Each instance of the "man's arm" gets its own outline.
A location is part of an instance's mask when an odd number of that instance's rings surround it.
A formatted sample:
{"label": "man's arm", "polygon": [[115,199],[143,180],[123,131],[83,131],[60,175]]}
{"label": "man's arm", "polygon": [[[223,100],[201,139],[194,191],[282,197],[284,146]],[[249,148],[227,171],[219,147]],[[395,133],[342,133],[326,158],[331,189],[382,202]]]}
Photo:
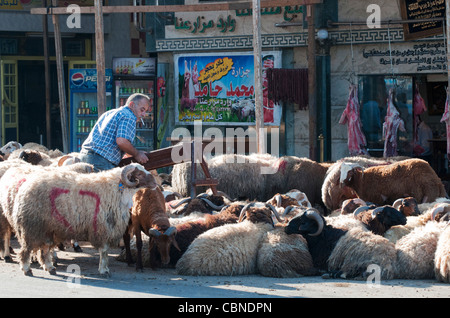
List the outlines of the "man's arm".
{"label": "man's arm", "polygon": [[116,142],[119,148],[123,151],[129,154],[135,158],[139,163],[144,164],[148,161],[148,158],[145,152],[143,151],[138,150],[132,145],[130,141],[125,138],[120,137],[116,137]]}

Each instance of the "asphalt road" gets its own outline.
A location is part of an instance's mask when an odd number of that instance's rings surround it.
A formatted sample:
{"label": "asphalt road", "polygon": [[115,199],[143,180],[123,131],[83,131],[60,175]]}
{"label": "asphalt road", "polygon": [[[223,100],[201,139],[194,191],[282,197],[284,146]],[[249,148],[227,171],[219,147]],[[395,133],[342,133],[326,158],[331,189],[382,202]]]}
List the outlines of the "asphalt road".
{"label": "asphalt road", "polygon": [[71,248],[57,253],[59,260],[56,275],[51,275],[39,268],[38,264],[33,264],[33,277],[26,277],[20,269],[18,263],[5,263],[0,260],[0,298],[7,298],[116,298],[158,298],[209,299],[220,298],[229,300],[247,298],[256,299],[304,297],[313,298],[425,298],[450,298],[450,285],[431,280],[395,280],[376,282],[341,280],[327,280],[317,277],[290,278],[286,279],[264,277],[259,275],[233,276],[232,277],[210,276],[195,277],[178,275],[174,269],[162,269],[154,270],[147,268],[142,272],[136,272],[135,267],[128,267],[126,263],[117,261],[116,258],[120,251],[117,247],[110,252],[109,263],[112,277],[105,278],[98,275],[98,253],[87,243],[82,242],[83,253],[74,253]]}

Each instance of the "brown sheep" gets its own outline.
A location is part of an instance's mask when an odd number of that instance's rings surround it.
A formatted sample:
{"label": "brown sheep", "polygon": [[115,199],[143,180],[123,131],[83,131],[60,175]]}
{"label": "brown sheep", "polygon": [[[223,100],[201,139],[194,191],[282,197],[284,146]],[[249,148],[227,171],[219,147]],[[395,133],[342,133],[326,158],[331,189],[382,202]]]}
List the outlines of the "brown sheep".
{"label": "brown sheep", "polygon": [[169,250],[172,245],[179,250],[178,244],[175,239],[176,232],[176,228],[170,226],[168,215],[166,213],[164,196],[159,188],[153,190],[146,188],[138,191],[133,198],[133,207],[131,211],[131,217],[129,226],[123,238],[125,243],[126,255],[128,264],[132,263],[130,247],[130,233],[136,235],[136,246],[137,250],[136,261],[136,270],[143,270],[142,257],[142,240],[141,231],[150,237],[149,250],[155,245],[161,256],[161,263],[168,264],[170,260]]}
{"label": "brown sheep", "polygon": [[[360,166],[354,165],[349,167],[346,163],[341,163],[341,171],[345,170],[348,172],[341,175],[339,184],[329,185],[327,189],[322,188],[323,192],[325,190],[328,194],[327,202],[324,202],[328,208],[333,210],[339,208],[344,200],[355,197],[355,196],[378,205],[392,204],[396,199],[411,196],[420,202],[432,202],[437,198],[446,196],[445,188],[440,179],[432,168],[426,161],[419,159],[409,159],[383,166],[370,167],[363,170]],[[353,196],[347,196],[342,193],[349,188],[354,191]]]}

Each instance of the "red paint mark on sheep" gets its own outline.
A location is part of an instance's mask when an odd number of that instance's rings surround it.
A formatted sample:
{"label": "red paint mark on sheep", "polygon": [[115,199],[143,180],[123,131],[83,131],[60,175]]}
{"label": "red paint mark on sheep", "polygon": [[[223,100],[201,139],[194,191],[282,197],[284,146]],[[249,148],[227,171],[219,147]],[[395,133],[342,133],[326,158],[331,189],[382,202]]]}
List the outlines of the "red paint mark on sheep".
{"label": "red paint mark on sheep", "polygon": [[16,189],[16,191],[18,191],[21,185],[25,182],[26,182],[26,179],[24,178],[20,180],[17,182]]}
{"label": "red paint mark on sheep", "polygon": [[79,194],[83,196],[86,195],[91,197],[95,199],[96,201],[96,207],[94,212],[93,225],[94,231],[96,234],[97,230],[97,218],[99,211],[100,199],[99,195],[93,192],[89,191],[80,190],[79,193]]}
{"label": "red paint mark on sheep", "polygon": [[68,221],[60,213],[56,207],[55,201],[60,195],[69,193],[70,191],[66,189],[58,188],[53,188],[50,193],[51,209],[52,209],[51,214],[54,217],[67,228],[71,229],[72,231],[72,227]]}

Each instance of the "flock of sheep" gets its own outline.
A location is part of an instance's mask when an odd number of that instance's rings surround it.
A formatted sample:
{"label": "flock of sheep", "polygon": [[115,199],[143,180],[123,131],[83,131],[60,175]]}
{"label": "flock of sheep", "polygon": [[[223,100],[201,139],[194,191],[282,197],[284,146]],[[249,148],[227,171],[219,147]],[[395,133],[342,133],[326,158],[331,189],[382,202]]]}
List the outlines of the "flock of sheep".
{"label": "flock of sheep", "polygon": [[[5,158],[0,164],[0,255],[6,262],[11,261],[10,238],[14,233],[21,247],[17,255],[23,273],[31,276],[30,259],[33,254],[45,270],[54,275],[57,247],[68,242],[88,241],[100,252],[99,273],[109,276],[107,248],[119,246],[122,239],[125,246],[117,258],[141,271],[145,267],[174,267],[180,275],[240,275],[257,274],[273,277],[296,277],[318,275],[327,278],[365,279],[377,268],[381,279],[433,279],[450,283],[450,203],[443,183],[428,163],[420,159],[351,157],[332,163],[318,163],[309,159],[287,156],[278,158],[270,155],[223,155],[207,160],[212,178],[220,180],[216,196],[207,188],[195,198],[190,197],[191,163],[183,163],[174,166],[170,175],[150,173],[137,163],[94,174],[90,165],[78,162],[76,154],[52,153],[46,149],[9,144],[0,149]],[[262,168],[272,168],[273,174],[260,173]]]}

